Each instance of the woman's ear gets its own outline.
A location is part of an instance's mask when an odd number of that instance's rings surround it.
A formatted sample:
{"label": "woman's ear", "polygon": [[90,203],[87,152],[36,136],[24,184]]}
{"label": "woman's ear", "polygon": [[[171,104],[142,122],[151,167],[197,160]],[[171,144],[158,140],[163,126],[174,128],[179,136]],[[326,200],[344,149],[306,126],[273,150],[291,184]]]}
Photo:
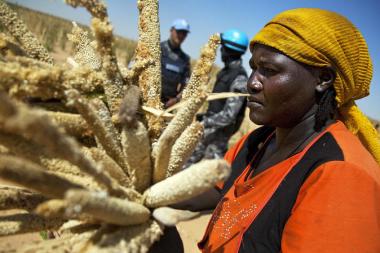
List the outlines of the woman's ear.
{"label": "woman's ear", "polygon": [[322,93],[326,90],[332,86],[335,80],[336,75],[334,70],[330,67],[326,67],[318,69],[317,73],[318,83],[316,87],[316,91],[320,93]]}

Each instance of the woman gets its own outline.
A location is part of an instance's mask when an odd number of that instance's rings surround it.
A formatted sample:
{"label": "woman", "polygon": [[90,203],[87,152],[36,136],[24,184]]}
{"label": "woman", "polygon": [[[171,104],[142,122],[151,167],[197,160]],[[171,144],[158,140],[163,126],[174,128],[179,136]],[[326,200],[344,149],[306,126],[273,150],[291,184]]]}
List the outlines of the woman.
{"label": "woman", "polygon": [[281,252],[285,253],[306,252],[380,252],[380,143],[377,133],[355,104],[354,100],[368,95],[372,66],[365,41],[357,29],[345,18],[335,13],[318,9],[296,9],[281,13],[265,26],[251,41],[250,48],[252,55],[250,62],[252,73],[247,83],[250,118],[253,122],[264,126],[244,137],[226,154],[226,160],[232,164],[232,175],[220,188],[223,197],[214,212],[203,239],[198,245],[203,252]]}

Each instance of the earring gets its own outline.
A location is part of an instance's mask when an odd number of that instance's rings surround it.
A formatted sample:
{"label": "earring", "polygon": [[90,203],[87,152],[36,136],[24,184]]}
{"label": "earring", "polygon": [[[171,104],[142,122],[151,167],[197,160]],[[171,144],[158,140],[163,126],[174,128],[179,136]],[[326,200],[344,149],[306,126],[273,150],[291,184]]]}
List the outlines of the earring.
{"label": "earring", "polygon": [[316,91],[319,93],[323,93],[326,89],[326,85],[322,84],[318,84],[316,87]]}

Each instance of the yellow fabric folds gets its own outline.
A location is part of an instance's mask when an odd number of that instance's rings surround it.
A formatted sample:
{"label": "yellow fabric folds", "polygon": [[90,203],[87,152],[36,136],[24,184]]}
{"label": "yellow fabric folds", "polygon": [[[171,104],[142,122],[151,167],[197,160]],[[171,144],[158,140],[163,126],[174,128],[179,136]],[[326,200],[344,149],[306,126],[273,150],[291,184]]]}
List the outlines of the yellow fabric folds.
{"label": "yellow fabric folds", "polygon": [[301,8],[283,12],[277,16],[271,21],[251,40],[250,47],[252,49],[255,43],[263,44],[277,49],[292,58],[298,61],[312,66],[321,67],[329,66],[335,69],[337,75],[334,85],[335,90],[337,94],[336,98],[341,118],[350,131],[357,135],[365,146],[380,165],[380,140],[379,135],[368,119],[355,104],[354,100],[367,96],[369,93],[370,82],[372,78],[372,63],[368,51],[367,44],[359,31],[354,27],[352,23],[342,16],[336,13],[324,10],[312,8]]}

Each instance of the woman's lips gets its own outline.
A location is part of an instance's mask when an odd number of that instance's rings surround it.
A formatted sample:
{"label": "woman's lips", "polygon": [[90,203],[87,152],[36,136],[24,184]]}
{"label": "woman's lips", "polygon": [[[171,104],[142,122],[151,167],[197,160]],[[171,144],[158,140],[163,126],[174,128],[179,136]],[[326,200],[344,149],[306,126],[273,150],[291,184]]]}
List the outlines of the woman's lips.
{"label": "woman's lips", "polygon": [[258,102],[247,102],[248,109],[249,108],[256,108],[263,107],[262,104],[256,103]]}
{"label": "woman's lips", "polygon": [[250,96],[248,97],[247,98],[247,106],[250,107],[254,107],[263,106],[263,103],[261,101],[254,97]]}

